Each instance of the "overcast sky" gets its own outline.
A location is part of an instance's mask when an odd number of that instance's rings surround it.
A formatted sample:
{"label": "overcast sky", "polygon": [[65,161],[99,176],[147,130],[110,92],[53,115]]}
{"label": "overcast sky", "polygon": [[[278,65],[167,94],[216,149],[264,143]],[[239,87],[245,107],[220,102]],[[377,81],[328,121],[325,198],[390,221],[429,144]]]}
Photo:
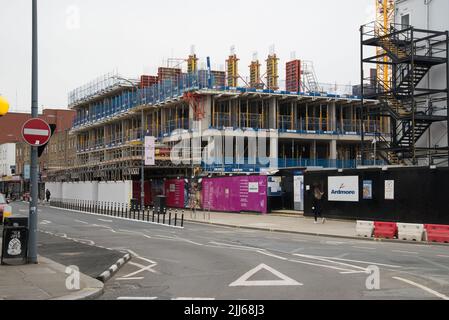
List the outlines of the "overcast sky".
{"label": "overcast sky", "polygon": [[[299,59],[313,61],[319,82],[325,83],[356,84],[359,80],[359,26],[374,19],[374,0],[276,0],[228,0],[224,1],[204,0],[169,0],[161,1],[139,0],[38,0],[39,13],[39,106],[55,108],[66,108],[68,92],[101,75],[117,69],[120,74],[129,78],[136,78],[141,74],[156,74],[158,68],[168,57],[185,58],[190,54],[191,46],[195,45],[197,55],[204,59],[210,55],[213,67],[222,68],[233,44],[240,59],[240,72],[243,77],[248,76],[248,69],[253,53],[257,50],[260,61],[264,61],[272,44],[280,59],[280,77],[284,78],[285,62],[289,60],[293,51]],[[29,110],[31,97],[31,0],[0,0],[0,93],[10,101],[13,110]],[[262,74],[266,70],[263,62]]]}

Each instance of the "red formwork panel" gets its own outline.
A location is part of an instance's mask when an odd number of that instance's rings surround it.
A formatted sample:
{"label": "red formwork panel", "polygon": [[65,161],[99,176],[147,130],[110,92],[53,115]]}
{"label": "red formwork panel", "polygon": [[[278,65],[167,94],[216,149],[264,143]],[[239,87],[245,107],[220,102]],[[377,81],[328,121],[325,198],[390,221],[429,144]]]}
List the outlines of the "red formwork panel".
{"label": "red formwork panel", "polygon": [[427,232],[427,241],[431,242],[448,243],[449,243],[449,225],[439,225],[427,224],[426,223],[425,228]]}
{"label": "red formwork panel", "polygon": [[299,92],[301,89],[301,61],[299,60],[292,60],[294,61],[287,62],[286,65],[286,91],[295,92]]}
{"label": "red formwork panel", "polygon": [[398,230],[397,224],[396,223],[388,222],[375,222],[374,225],[374,237],[377,238],[392,239],[397,238]]}

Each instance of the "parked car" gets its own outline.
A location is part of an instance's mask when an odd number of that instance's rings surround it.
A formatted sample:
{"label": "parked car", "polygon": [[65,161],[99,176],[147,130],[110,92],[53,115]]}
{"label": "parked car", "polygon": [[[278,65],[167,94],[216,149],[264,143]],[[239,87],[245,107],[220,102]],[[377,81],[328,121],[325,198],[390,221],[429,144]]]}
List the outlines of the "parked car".
{"label": "parked car", "polygon": [[8,202],[4,195],[0,193],[0,224],[2,224],[3,220],[3,213],[5,208],[8,204]]}

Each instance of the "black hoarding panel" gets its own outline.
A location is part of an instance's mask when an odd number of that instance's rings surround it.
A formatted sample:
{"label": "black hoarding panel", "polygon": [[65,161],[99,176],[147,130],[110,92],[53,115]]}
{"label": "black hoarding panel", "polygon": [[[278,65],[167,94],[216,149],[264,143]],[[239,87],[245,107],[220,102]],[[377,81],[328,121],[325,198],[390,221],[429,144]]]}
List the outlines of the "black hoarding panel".
{"label": "black hoarding panel", "polygon": [[[313,187],[317,185],[325,192],[323,203],[323,215],[330,218],[378,221],[385,221],[411,223],[449,224],[449,212],[448,208],[449,196],[449,168],[431,169],[427,167],[417,168],[390,168],[385,171],[381,169],[365,169],[337,171],[319,171],[305,172],[305,216],[312,216]],[[333,177],[358,176],[359,188],[359,202],[345,202],[329,201],[328,186],[328,178]],[[394,192],[390,194],[386,193],[385,181],[394,181]],[[391,195],[395,196],[393,200],[387,198]],[[366,189],[364,194],[364,181],[366,181]]]}

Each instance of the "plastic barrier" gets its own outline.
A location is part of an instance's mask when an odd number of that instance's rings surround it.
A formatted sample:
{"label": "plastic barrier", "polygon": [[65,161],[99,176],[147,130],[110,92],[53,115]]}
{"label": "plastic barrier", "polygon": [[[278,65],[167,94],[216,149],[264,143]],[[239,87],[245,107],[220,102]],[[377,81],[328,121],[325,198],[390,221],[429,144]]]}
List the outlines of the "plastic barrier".
{"label": "plastic barrier", "polygon": [[370,221],[357,221],[356,230],[356,235],[360,237],[363,237],[370,238],[373,236],[374,228],[374,222]]}
{"label": "plastic barrier", "polygon": [[424,225],[420,224],[415,224],[399,223],[397,224],[398,230],[398,239],[402,240],[415,241],[420,242],[423,240],[424,230]]}
{"label": "plastic barrier", "polygon": [[425,226],[427,238],[427,241],[432,242],[434,242],[449,243],[449,226],[447,225],[436,225],[426,224]]}
{"label": "plastic barrier", "polygon": [[374,222],[374,234],[375,238],[379,238],[394,239],[397,235],[398,228],[396,223],[384,222]]}

